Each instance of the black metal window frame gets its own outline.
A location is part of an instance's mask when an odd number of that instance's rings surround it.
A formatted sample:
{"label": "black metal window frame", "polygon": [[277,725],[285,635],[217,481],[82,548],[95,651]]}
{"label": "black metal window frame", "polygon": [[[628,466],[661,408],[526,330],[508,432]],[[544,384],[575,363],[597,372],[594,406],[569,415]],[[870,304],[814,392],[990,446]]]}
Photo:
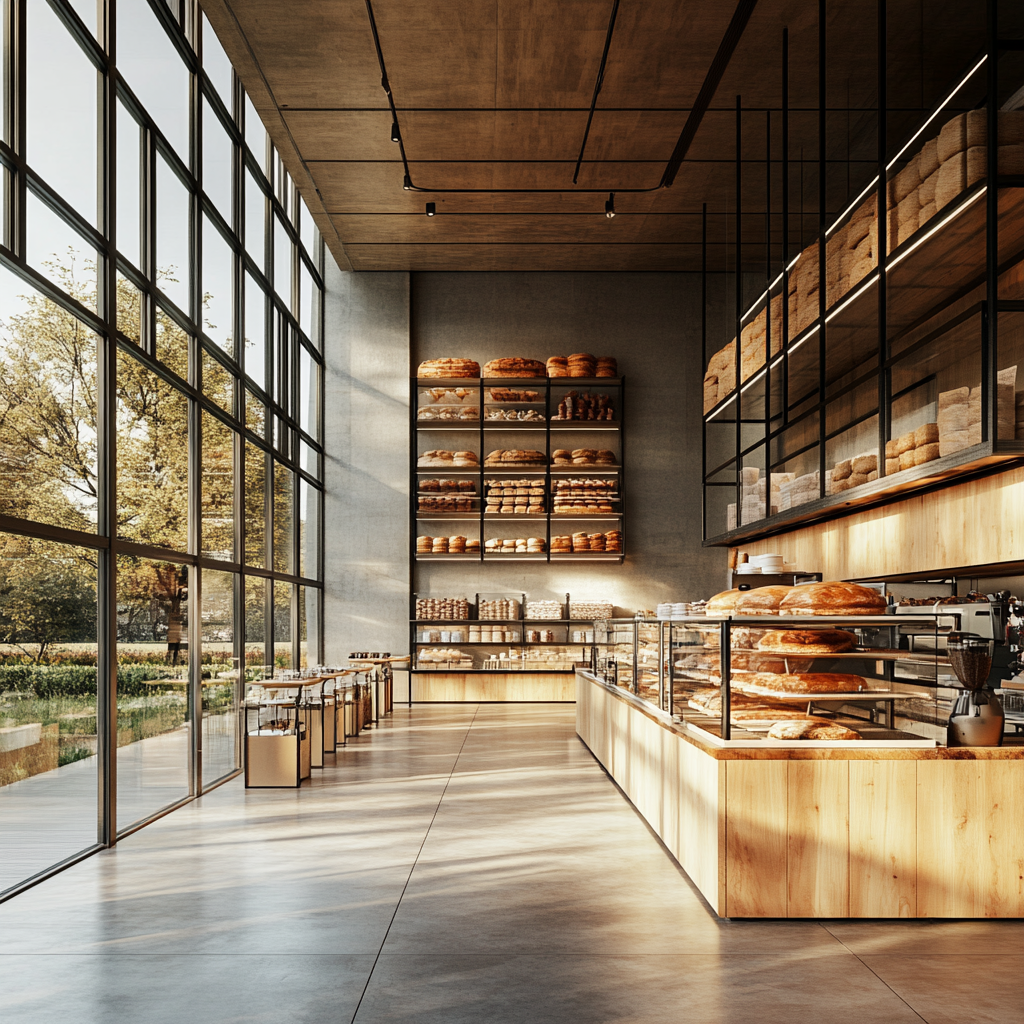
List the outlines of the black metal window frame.
{"label": "black metal window frame", "polygon": [[[288,627],[293,665],[300,659],[298,587],[319,591],[316,649],[308,650],[310,663],[323,659],[323,357],[324,245],[317,233],[312,254],[304,247],[299,219],[310,216],[268,137],[261,162],[246,143],[244,89],[232,69],[232,95],[222,98],[203,65],[203,17],[198,0],[144,0],[181,58],[189,76],[189,157],[186,165],[117,68],[117,0],[105,0],[100,9],[97,40],[67,0],[44,0],[97,71],[98,217],[92,224],[25,160],[28,0],[4,0],[5,80],[4,130],[0,143],[5,218],[0,235],[0,264],[49,300],[72,314],[98,336],[98,509],[96,533],[57,527],[0,514],[2,532],[88,547],[98,553],[98,779],[97,848],[107,846],[178,804],[138,822],[116,821],[116,661],[117,627],[116,557],[125,554],[196,567],[188,588],[192,604],[188,634],[193,716],[201,714],[201,584],[203,568],[234,574],[234,648],[240,664],[245,664],[245,578],[265,579],[265,663],[274,665],[275,634],[273,582],[293,585]],[[116,536],[116,375],[118,353],[129,355],[189,399],[188,547],[183,551],[127,540]],[[97,254],[97,310],[90,310],[27,262],[26,207],[31,193]],[[235,550],[231,561],[203,556],[201,542],[202,414],[214,417],[234,432]],[[161,159],[187,190],[189,207],[188,310],[172,300],[159,285],[156,263],[156,164]],[[117,120],[119,103],[140,127],[140,267],[117,250]],[[216,230],[232,253],[232,354],[202,331],[202,231]],[[203,116],[213,115],[232,143],[231,210],[220,210],[203,189]],[[243,496],[246,449],[262,453],[266,472],[262,567],[246,564]],[[264,307],[264,362],[267,385],[264,389],[246,374],[243,288],[248,276],[262,291]],[[279,464],[292,472],[290,572],[274,570],[274,467]],[[182,379],[156,356],[157,308],[188,338],[188,379]],[[245,248],[244,179],[248,170],[264,196],[262,267]],[[117,323],[117,280],[120,275],[140,294],[140,337],[137,344]],[[203,786],[200,722],[193,720],[188,800],[232,777],[240,768],[241,747],[236,743],[236,771]],[[222,408],[203,391],[203,357],[213,359],[232,376],[231,409]],[[288,295],[275,293],[274,234],[282,225],[289,241]],[[299,521],[302,485],[309,487],[308,541],[315,557],[302,576]],[[299,317],[301,267],[311,279],[314,307],[304,319],[313,326],[310,338]],[[244,403],[250,393],[265,407],[265,437],[247,427]],[[304,355],[310,371],[308,431],[300,411],[300,360]],[[39,880],[35,877],[1,895],[2,900]],[[303,444],[314,466],[301,465]]]}

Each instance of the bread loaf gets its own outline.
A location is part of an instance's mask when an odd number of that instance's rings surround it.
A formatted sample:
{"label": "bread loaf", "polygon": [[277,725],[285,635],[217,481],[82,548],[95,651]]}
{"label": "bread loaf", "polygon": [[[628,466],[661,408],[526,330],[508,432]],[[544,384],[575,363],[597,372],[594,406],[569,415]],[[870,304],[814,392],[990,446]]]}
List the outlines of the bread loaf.
{"label": "bread loaf", "polygon": [[780,604],[780,615],[880,615],[885,613],[886,601],[878,592],[855,584],[842,582],[824,582],[793,587]]}
{"label": "bread loaf", "polygon": [[865,679],[858,675],[839,673],[797,673],[783,674],[761,672],[734,679],[733,685],[742,688],[745,692],[757,694],[781,694],[794,695],[799,694],[860,693],[867,689]]}
{"label": "bread loaf", "polygon": [[775,653],[800,654],[811,655],[837,653],[850,650],[857,645],[857,636],[846,630],[772,630],[764,635],[758,643],[758,649]]}
{"label": "bread loaf", "polygon": [[486,378],[500,377],[511,378],[534,378],[547,376],[545,364],[537,360],[519,357],[508,357],[491,360],[484,364],[482,376]]}
{"label": "bread loaf", "polygon": [[772,725],[767,734],[768,738],[782,741],[803,740],[821,740],[832,741],[861,739],[860,733],[834,722],[825,719],[805,717],[796,721],[779,721]]}
{"label": "bread loaf", "polygon": [[779,615],[779,604],[792,588],[784,585],[775,585],[762,587],[740,593],[734,604],[734,613],[738,615]]}
{"label": "bread loaf", "polygon": [[736,603],[743,592],[738,589],[734,589],[717,594],[708,600],[705,610],[705,614],[715,616],[731,614],[735,609]]}
{"label": "bread loaf", "polygon": [[429,359],[419,364],[417,371],[417,378],[476,378],[480,376],[480,368],[478,363],[472,360],[459,358]]}

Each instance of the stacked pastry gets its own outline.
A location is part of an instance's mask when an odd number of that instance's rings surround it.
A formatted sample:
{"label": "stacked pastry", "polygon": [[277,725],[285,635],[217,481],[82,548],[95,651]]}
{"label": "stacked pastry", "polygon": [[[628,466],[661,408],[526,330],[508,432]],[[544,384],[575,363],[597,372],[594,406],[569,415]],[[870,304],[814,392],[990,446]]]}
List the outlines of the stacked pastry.
{"label": "stacked pastry", "polygon": [[418,459],[417,466],[421,468],[437,467],[442,468],[467,468],[476,469],[479,465],[478,455],[471,451],[431,450],[423,453]]}
{"label": "stacked pastry", "polygon": [[552,356],[547,360],[546,367],[548,377],[555,378],[569,377],[568,360],[566,356]]}
{"label": "stacked pastry", "polygon": [[417,536],[417,554],[466,554],[472,552],[480,553],[479,541],[470,541],[463,535],[448,537]]}
{"label": "stacked pastry", "polygon": [[614,618],[614,607],[613,602],[600,600],[595,601],[580,601],[570,602],[569,609],[569,620],[602,620]]}
{"label": "stacked pastry", "polygon": [[551,418],[555,421],[614,421],[614,410],[611,403],[611,397],[606,394],[593,394],[589,392],[579,392],[574,390],[568,392],[559,402],[557,414]]}
{"label": "stacked pastry", "polygon": [[[926,225],[965,190],[987,176],[987,111],[981,108],[954,117],[943,126],[938,136],[924,143],[887,185],[886,232],[890,251]],[[829,307],[854,288],[878,265],[877,194],[871,193],[852,211],[846,223],[830,233],[826,246],[826,298],[820,302],[820,274],[818,242],[813,243],[801,252],[787,279],[789,339],[793,339],[818,317],[822,305]],[[704,380],[704,410],[706,414],[736,389],[764,365],[766,353],[778,351],[774,340],[782,335],[782,295],[775,296],[770,305],[772,345],[765,342],[769,310],[762,309],[741,333],[741,365],[737,374],[735,338],[710,358]],[[999,111],[997,167],[1000,175],[1024,175],[1024,110]]]}
{"label": "stacked pastry", "polygon": [[612,467],[618,466],[614,452],[607,450],[601,450],[584,448],[574,450],[560,449],[553,450],[552,461],[555,466],[588,465]]}
{"label": "stacked pastry", "polygon": [[561,602],[549,600],[527,602],[525,610],[525,619],[549,620],[562,619],[563,607]]}
{"label": "stacked pastry", "polygon": [[600,533],[588,534],[584,532],[575,533],[570,536],[564,535],[552,536],[551,541],[551,553],[609,552],[622,553],[622,531],[611,531],[606,533]]}
{"label": "stacked pastry", "polygon": [[478,618],[482,620],[510,620],[519,618],[520,602],[513,598],[480,600],[478,610]]}
{"label": "stacked pastry", "polygon": [[449,649],[431,648],[417,651],[417,662],[419,667],[432,668],[444,667],[457,668],[471,668],[473,663],[463,652],[457,649]]}
{"label": "stacked pastry", "polygon": [[[972,388],[964,387],[940,393],[938,399],[937,433],[938,449],[936,457],[948,455],[980,443],[982,439],[982,413],[981,386]],[[1017,406],[1022,397],[1015,394],[1017,365],[997,372],[997,391],[996,398],[998,438],[1005,440],[1016,437]]]}
{"label": "stacked pastry", "polygon": [[532,514],[544,512],[544,487],[537,484],[536,480],[521,479],[488,481],[485,512],[489,514]]}
{"label": "stacked pastry", "polygon": [[499,538],[486,540],[484,547],[485,553],[492,553],[540,554],[546,552],[546,543],[543,538],[532,537],[528,538]]}
{"label": "stacked pastry", "polygon": [[492,450],[485,458],[484,466],[544,466],[546,458],[543,452],[535,450],[499,450]]}
{"label": "stacked pastry", "polygon": [[521,639],[521,634],[519,630],[500,627],[490,627],[470,626],[470,642],[489,643],[518,643]]}
{"label": "stacked pastry", "polygon": [[887,476],[939,458],[939,428],[936,422],[923,424],[886,443],[885,455]]}
{"label": "stacked pastry", "polygon": [[540,397],[540,393],[536,391],[505,388],[489,388],[488,393],[491,400],[498,403],[537,403]]}
{"label": "stacked pastry", "polygon": [[820,496],[820,475],[818,470],[799,476],[795,476],[790,480],[780,484],[779,495],[779,510],[785,510],[813,500],[817,500]]}
{"label": "stacked pastry", "polygon": [[609,514],[614,512],[617,500],[615,484],[607,479],[574,479],[556,480],[553,485],[553,513],[566,515],[575,514]]}
{"label": "stacked pastry", "polygon": [[419,364],[416,377],[423,379],[430,378],[452,379],[465,378],[478,378],[480,374],[480,366],[476,361],[460,358],[429,359]]}
{"label": "stacked pastry", "polygon": [[434,497],[420,495],[418,499],[418,512],[473,512],[475,498],[468,496],[449,495]]}
{"label": "stacked pastry", "polygon": [[439,621],[452,620],[469,620],[469,602],[464,598],[448,598],[418,598],[415,605],[416,619],[421,620]]}
{"label": "stacked pastry", "polygon": [[569,377],[593,378],[597,377],[612,378],[617,377],[617,360],[613,357],[596,357],[588,353],[575,353],[567,357],[563,356],[552,356],[547,361],[547,375],[552,378]]}
{"label": "stacked pastry", "polygon": [[838,463],[832,470],[830,476],[830,493],[837,493],[877,479],[878,475],[877,455],[873,453],[866,453]]}
{"label": "stacked pastry", "polygon": [[417,417],[418,421],[459,422],[474,421],[479,419],[479,407],[475,406],[428,406],[419,409]]}
{"label": "stacked pastry", "polygon": [[544,422],[545,417],[539,410],[530,409],[498,408],[488,407],[485,413],[485,419],[489,422]]}
{"label": "stacked pastry", "polygon": [[484,364],[482,376],[486,378],[542,378],[546,376],[546,369],[545,364],[537,360],[519,357],[508,357],[491,360]]}
{"label": "stacked pastry", "polygon": [[475,482],[471,480],[439,479],[432,480],[421,480],[418,486],[419,492],[438,492],[442,493],[456,491],[475,495],[476,491]]}

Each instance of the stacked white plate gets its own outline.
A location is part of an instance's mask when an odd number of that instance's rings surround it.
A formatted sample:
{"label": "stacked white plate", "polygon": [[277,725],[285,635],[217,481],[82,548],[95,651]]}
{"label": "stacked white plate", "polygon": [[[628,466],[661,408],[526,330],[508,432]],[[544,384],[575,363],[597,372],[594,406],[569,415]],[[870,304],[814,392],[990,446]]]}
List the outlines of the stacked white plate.
{"label": "stacked white plate", "polygon": [[688,617],[690,613],[689,603],[682,602],[680,603],[674,603],[671,607],[671,619],[676,620],[682,620]]}
{"label": "stacked white plate", "polygon": [[751,562],[738,564],[736,571],[738,575],[743,575],[760,574],[762,569]]}
{"label": "stacked white plate", "polygon": [[759,568],[762,573],[767,574],[775,574],[783,572],[784,566],[784,561],[783,556],[776,554],[766,554],[764,555],[754,556],[750,559],[750,563]]}
{"label": "stacked white plate", "polygon": [[672,615],[672,611],[675,606],[671,603],[658,603],[656,610],[656,618],[661,620],[670,619]]}

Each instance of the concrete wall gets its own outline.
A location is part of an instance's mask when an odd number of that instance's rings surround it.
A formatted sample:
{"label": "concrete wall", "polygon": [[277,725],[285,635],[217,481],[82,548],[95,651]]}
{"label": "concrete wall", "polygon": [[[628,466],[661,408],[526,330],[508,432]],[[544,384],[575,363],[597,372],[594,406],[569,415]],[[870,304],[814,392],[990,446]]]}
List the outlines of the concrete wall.
{"label": "concrete wall", "polygon": [[[581,351],[615,356],[626,379],[625,473],[627,558],[624,564],[510,563],[474,564],[418,563],[413,581],[416,592],[471,597],[477,591],[525,591],[533,598],[606,597],[630,615],[637,607],[652,608],[660,601],[707,597],[726,586],[726,552],[701,548],[701,445],[702,379],[700,323],[700,275],[672,274],[528,273],[413,273],[411,287],[412,361],[454,355],[480,360],[512,355],[541,359]],[[723,311],[731,305],[727,279],[713,281],[708,305]],[[734,334],[723,317],[708,325],[711,351]]]}
{"label": "concrete wall", "polygon": [[409,545],[409,274],[340,272],[328,259],[325,315],[325,657],[328,664],[340,662],[352,650],[385,650],[402,654],[408,649]]}
{"label": "concrete wall", "polygon": [[[432,273],[390,274],[329,272],[325,325],[326,372],[325,655],[333,663],[354,649],[408,650],[408,591],[469,596],[479,591],[522,590],[534,597],[607,597],[627,613],[665,601],[704,598],[726,586],[726,551],[701,548],[701,424],[700,277],[680,274]],[[408,566],[409,536],[408,376],[424,358],[458,355],[485,361],[505,354],[541,358],[578,351],[616,356],[627,380],[625,449],[626,533],[628,554],[624,564],[419,563],[411,580]],[[728,279],[711,281],[708,306],[724,312],[709,322],[709,350],[713,351],[733,335],[724,313],[732,304]]]}

